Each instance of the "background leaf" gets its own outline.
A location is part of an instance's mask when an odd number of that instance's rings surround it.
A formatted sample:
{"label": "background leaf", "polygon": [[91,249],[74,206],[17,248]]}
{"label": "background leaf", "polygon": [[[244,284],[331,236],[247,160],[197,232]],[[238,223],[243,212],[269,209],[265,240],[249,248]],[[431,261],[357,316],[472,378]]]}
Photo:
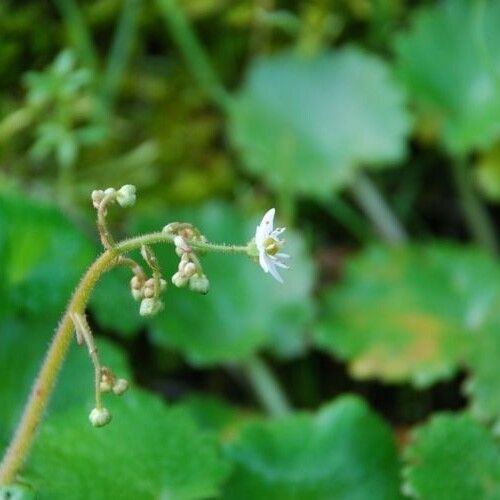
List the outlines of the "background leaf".
{"label": "background leaf", "polygon": [[466,414],[458,415],[442,414],[433,417],[431,421],[416,430],[413,439],[405,454],[408,465],[405,471],[405,491],[413,498],[461,500],[469,500],[478,499],[491,500],[500,498],[500,449],[487,429],[482,427]]}
{"label": "background leaf", "polygon": [[498,27],[500,20],[500,4],[494,0],[472,2],[468,0],[446,0],[415,11],[410,31],[401,34],[396,44],[399,70],[413,97],[425,110],[435,115],[437,120],[443,123],[442,137],[446,148],[453,154],[466,153],[476,148],[487,148],[500,136],[500,83],[499,77],[500,63],[500,34]]}
{"label": "background leaf", "polygon": [[481,342],[483,337],[489,335],[491,317],[498,317],[500,302],[500,269],[493,259],[476,249],[467,249],[449,244],[437,244],[398,248],[371,247],[352,259],[347,266],[344,277],[340,285],[325,292],[323,297],[324,313],[317,330],[317,341],[320,346],[349,362],[352,375],[359,378],[378,378],[391,382],[411,381],[418,386],[425,386],[453,374],[468,352],[469,342]]}
{"label": "background leaf", "polygon": [[181,500],[207,498],[216,494],[220,484],[228,472],[228,466],[219,453],[214,438],[198,430],[185,410],[167,407],[155,397],[134,390],[108,404],[114,417],[112,423],[104,429],[93,428],[88,422],[86,413],[80,408],[48,420],[41,431],[27,470],[27,478],[33,485],[40,499],[67,499],[69,491],[75,500],[88,498],[99,499],[175,498]]}
{"label": "background leaf", "polygon": [[343,187],[353,179],[356,169],[362,166],[383,166],[402,159],[405,153],[404,141],[409,129],[409,118],[405,110],[402,91],[393,80],[385,63],[380,59],[354,47],[310,57],[288,52],[260,59],[250,67],[246,81],[232,105],[230,133],[242,156],[246,167],[253,173],[260,175],[273,188],[287,192],[314,195],[328,195],[332,189]]}
{"label": "background leaf", "polygon": [[[182,352],[191,363],[202,365],[209,365],[246,359],[261,347],[271,347],[275,353],[286,356],[297,355],[304,347],[304,330],[312,318],[312,304],[310,296],[314,275],[312,263],[306,255],[304,242],[294,233],[287,235],[287,252],[293,256],[290,270],[286,271],[285,286],[276,282],[262,271],[259,266],[243,255],[225,256],[207,254],[201,260],[211,283],[211,291],[205,296],[194,293],[186,289],[177,289],[171,285],[165,295],[165,310],[155,317],[152,328],[152,339],[156,344]],[[254,235],[256,226],[260,221],[259,217],[245,217],[223,204],[211,204],[194,211],[170,212],[162,219],[155,217],[136,228],[137,232],[160,228],[168,222],[175,220],[187,220],[194,223],[210,241],[219,242],[227,241],[245,243]],[[178,259],[172,247],[156,247],[162,269],[167,279],[177,270]]]}
{"label": "background leaf", "polygon": [[263,421],[247,424],[238,439],[227,447],[227,455],[236,465],[224,492],[224,499],[278,498],[282,500],[300,499],[305,500],[336,499],[349,500],[370,498],[387,500],[399,498],[398,463],[394,441],[388,428],[361,400],[351,396],[344,396],[333,403],[326,405],[314,415],[302,413],[273,421]]}

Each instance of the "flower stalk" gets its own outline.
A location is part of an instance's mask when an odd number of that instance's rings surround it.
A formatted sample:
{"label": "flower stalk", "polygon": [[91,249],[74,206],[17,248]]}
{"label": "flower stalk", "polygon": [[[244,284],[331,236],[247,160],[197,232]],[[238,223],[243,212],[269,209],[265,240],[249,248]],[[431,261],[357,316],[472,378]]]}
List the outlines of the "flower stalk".
{"label": "flower stalk", "polygon": [[[0,485],[5,485],[14,481],[29,452],[68,350],[74,330],[79,344],[86,344],[94,367],[96,405],[89,417],[93,426],[100,427],[110,422],[112,416],[102,404],[101,393],[111,391],[118,396],[127,390],[128,382],[123,379],[117,379],[109,369],[101,364],[91,330],[85,316],[85,310],[94,287],[102,275],[117,266],[128,266],[134,274],[132,281],[137,287],[131,286],[141,300],[141,314],[144,301],[156,301],[148,311],[148,316],[159,312],[158,304],[162,304],[158,297],[166,286],[166,281],[162,279],[159,265],[151,246],[157,244],[173,244],[177,251],[181,245],[181,255],[189,254],[189,261],[195,266],[197,279],[201,280],[201,264],[194,252],[240,253],[252,256],[250,249],[254,242],[244,246],[211,244],[192,225],[175,223],[167,226],[168,230],[138,236],[115,243],[106,225],[106,207],[116,201],[122,206],[128,206],[135,201],[135,193],[128,188],[117,191],[93,192],[92,200],[98,214],[98,228],[105,250],[89,268],[76,288],[56,331],[33,387],[11,442],[0,465]],[[146,275],[142,267],[125,254],[140,248],[144,259],[153,276],[150,280],[146,280]],[[277,409],[286,407],[278,397],[270,397],[274,413],[278,413]],[[192,289],[203,293],[206,288],[198,283],[198,289]],[[262,380],[262,368],[257,373],[257,379]],[[125,199],[117,197],[120,192],[127,195]],[[180,230],[182,233],[183,243],[179,245]]]}

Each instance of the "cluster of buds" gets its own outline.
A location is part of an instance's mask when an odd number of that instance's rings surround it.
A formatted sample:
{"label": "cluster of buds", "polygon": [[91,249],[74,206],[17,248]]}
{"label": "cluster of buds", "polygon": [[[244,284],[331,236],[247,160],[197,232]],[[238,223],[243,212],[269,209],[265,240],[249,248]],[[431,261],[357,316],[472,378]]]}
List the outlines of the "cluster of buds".
{"label": "cluster of buds", "polygon": [[171,223],[163,228],[163,232],[169,233],[174,236],[175,251],[180,258],[177,272],[172,277],[172,283],[178,288],[188,286],[190,290],[203,294],[209,293],[209,281],[207,277],[204,273],[199,259],[188,242],[201,242],[206,243],[206,238],[194,227],[190,224],[186,223]]}
{"label": "cluster of buds", "polygon": [[161,273],[155,256],[151,249],[144,246],[141,250],[143,257],[149,266],[153,271],[153,277],[147,279],[142,275],[134,275],[130,282],[131,293],[135,301],[141,301],[139,312],[141,316],[151,316],[155,315],[163,309],[163,303],[159,295],[166,290],[167,282],[161,277]]}
{"label": "cluster of buds", "polygon": [[128,388],[128,383],[126,379],[121,378],[117,378],[114,374],[110,369],[106,367],[101,367],[100,390],[102,392],[112,392],[116,395],[121,396]]}
{"label": "cluster of buds", "polygon": [[[101,367],[100,372],[99,390],[101,393],[110,392],[120,397],[124,393],[125,393],[129,386],[127,379],[116,377],[112,370],[106,367]],[[112,420],[112,415],[106,407],[98,406],[92,410],[89,415],[89,420],[94,427],[101,427],[106,425]]]}
{"label": "cluster of buds", "polygon": [[113,188],[108,188],[105,190],[94,190],[91,195],[92,201],[94,208],[98,209],[105,197],[108,201],[108,203],[116,201],[121,207],[129,207],[134,205],[136,200],[136,187],[132,185],[128,184],[117,190]]}

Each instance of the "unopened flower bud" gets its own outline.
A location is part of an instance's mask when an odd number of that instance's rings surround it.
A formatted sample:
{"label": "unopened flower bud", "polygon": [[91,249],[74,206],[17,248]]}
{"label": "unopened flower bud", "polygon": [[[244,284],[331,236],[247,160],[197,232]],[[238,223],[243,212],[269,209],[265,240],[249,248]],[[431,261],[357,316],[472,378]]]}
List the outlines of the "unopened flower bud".
{"label": "unopened flower bud", "polygon": [[111,415],[109,411],[105,408],[94,408],[89,415],[89,419],[91,423],[95,427],[101,427],[107,425],[111,420]]}
{"label": "unopened flower bud", "polygon": [[154,295],[154,288],[155,287],[146,285],[143,290],[143,296],[146,298],[152,298]]}
{"label": "unopened flower bud", "polygon": [[185,276],[184,276],[180,271],[175,273],[172,277],[172,282],[175,286],[180,288],[186,286],[189,280],[189,278]]}
{"label": "unopened flower bud", "polygon": [[122,378],[118,378],[112,388],[114,394],[118,395],[122,395],[128,388],[128,381]]}
{"label": "unopened flower bud", "polygon": [[98,208],[101,202],[105,195],[103,190],[96,190],[92,191],[91,197],[94,208]]}
{"label": "unopened flower bud", "polygon": [[183,268],[183,275],[188,278],[192,277],[196,272],[197,270],[196,265],[192,262],[188,262]]}
{"label": "unopened flower bud", "polygon": [[129,184],[123,186],[117,191],[116,195],[116,199],[119,205],[123,207],[128,207],[134,205],[136,200],[136,186]]}
{"label": "unopened flower bud", "polygon": [[172,222],[174,223],[170,223],[163,227],[162,232],[170,234],[174,234],[178,229],[179,227],[179,223],[177,222]]}
{"label": "unopened flower bud", "polygon": [[116,195],[116,190],[113,188],[107,188],[104,192],[105,195],[108,196],[112,196]]}
{"label": "unopened flower bud", "polygon": [[155,298],[144,298],[141,302],[139,314],[142,316],[152,316],[156,315],[160,311],[161,311],[163,307],[163,303],[159,299]]}
{"label": "unopened flower bud", "polygon": [[112,385],[110,380],[101,380],[100,385],[100,391],[103,392],[107,392],[111,391],[113,386]]}
{"label": "unopened flower bud", "polygon": [[161,278],[160,281],[160,291],[165,291],[167,287],[167,283],[165,279]]}
{"label": "unopened flower bud", "polygon": [[191,249],[182,236],[178,235],[174,237],[174,243],[176,247],[176,249],[182,250],[183,253],[192,251],[191,250]]}
{"label": "unopened flower bud", "polygon": [[134,289],[138,290],[142,288],[143,287],[143,283],[141,279],[137,276],[133,276],[131,279],[130,284],[131,288]]}
{"label": "unopened flower bud", "polygon": [[209,280],[205,274],[201,274],[195,273],[189,280],[189,286],[190,290],[203,294],[207,294],[209,290]]}

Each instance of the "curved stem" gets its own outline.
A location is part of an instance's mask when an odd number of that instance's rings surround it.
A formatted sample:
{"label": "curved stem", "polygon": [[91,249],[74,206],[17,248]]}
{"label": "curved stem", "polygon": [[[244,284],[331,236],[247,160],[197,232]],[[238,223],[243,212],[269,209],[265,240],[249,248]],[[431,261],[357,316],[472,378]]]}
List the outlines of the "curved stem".
{"label": "curved stem", "polygon": [[280,417],[290,413],[291,408],[285,394],[271,370],[261,358],[256,357],[243,365],[243,369],[256,395],[267,412],[274,417]]}
{"label": "curved stem", "polygon": [[71,312],[83,312],[91,292],[99,277],[108,269],[116,255],[112,252],[107,251],[98,258],[87,271],[77,288],[58,327],[35,382],[21,418],[11,443],[0,466],[0,485],[12,482],[30,449],[34,436],[39,425],[50,396],[54,388],[56,379],[58,375],[72,338],[73,324],[71,317]]}
{"label": "curved stem", "polygon": [[492,221],[489,215],[481,201],[476,194],[468,168],[467,163],[464,158],[458,158],[453,161],[452,166],[456,185],[459,192],[464,213],[470,232],[478,244],[493,255],[498,254],[498,243]]}
{"label": "curved stem", "polygon": [[[7,484],[13,481],[19,469],[22,465],[31,447],[36,432],[42,418],[70,344],[74,327],[72,314],[83,314],[92,291],[101,275],[116,265],[121,264],[120,259],[121,255],[146,245],[161,243],[173,243],[173,235],[163,232],[158,232],[140,236],[123,241],[108,249],[95,261],[87,271],[76,289],[59,325],[34,384],[22,416],[12,440],[0,465],[0,485]],[[238,252],[247,253],[247,246],[233,246],[187,241],[191,248],[199,250],[232,253]]]}
{"label": "curved stem", "polygon": [[359,173],[351,187],[351,190],[357,202],[380,234],[389,244],[396,245],[400,245],[406,243],[408,237],[405,230],[392,210],[376,187],[369,178]]}

